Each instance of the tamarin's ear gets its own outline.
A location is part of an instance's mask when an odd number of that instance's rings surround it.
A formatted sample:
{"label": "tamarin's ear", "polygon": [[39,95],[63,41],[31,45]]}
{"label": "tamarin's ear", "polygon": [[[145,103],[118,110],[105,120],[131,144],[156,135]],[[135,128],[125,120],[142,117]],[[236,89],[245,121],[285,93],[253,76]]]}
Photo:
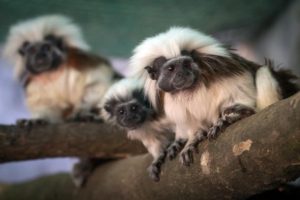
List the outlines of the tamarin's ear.
{"label": "tamarin's ear", "polygon": [[191,56],[191,52],[190,52],[186,50],[182,50],[181,53],[181,55],[186,56]]}
{"label": "tamarin's ear", "polygon": [[27,41],[26,40],[18,50],[18,53],[22,56],[24,56],[30,43]]}
{"label": "tamarin's ear", "polygon": [[157,80],[158,79],[158,75],[157,70],[156,70],[149,66],[146,66],[145,69],[148,73],[151,79],[153,80]]}
{"label": "tamarin's ear", "polygon": [[113,112],[112,111],[112,109],[110,105],[106,104],[105,106],[104,104],[104,110],[105,110],[109,113]]}
{"label": "tamarin's ear", "polygon": [[164,56],[161,56],[157,58],[153,61],[153,65],[152,67],[148,66],[145,67],[145,68],[150,76],[151,79],[156,80],[158,79],[158,72],[159,70],[167,60]]}

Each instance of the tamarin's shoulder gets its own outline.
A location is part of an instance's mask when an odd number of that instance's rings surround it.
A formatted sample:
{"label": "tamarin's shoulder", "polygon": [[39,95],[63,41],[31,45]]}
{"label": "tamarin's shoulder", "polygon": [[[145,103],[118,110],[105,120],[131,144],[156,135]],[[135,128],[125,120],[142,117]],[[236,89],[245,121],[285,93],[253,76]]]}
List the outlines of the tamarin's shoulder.
{"label": "tamarin's shoulder", "polygon": [[77,48],[68,48],[67,51],[67,58],[66,63],[69,67],[73,67],[79,69],[83,69],[96,67],[103,66],[111,66],[110,62],[105,58],[99,55],[94,54],[86,51],[85,50],[81,50]]}

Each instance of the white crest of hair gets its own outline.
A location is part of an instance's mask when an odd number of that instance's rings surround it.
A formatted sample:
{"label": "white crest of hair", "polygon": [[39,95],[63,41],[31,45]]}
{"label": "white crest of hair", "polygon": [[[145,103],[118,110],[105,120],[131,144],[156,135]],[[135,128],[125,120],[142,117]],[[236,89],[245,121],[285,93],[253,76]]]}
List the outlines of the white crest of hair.
{"label": "white crest of hair", "polygon": [[15,68],[15,74],[18,78],[24,69],[22,57],[18,53],[19,49],[25,41],[31,42],[35,42],[42,41],[46,35],[51,34],[63,38],[63,40],[67,46],[77,48],[88,51],[89,47],[82,35],[81,30],[71,19],[62,15],[46,15],[18,23],[10,28],[9,34],[5,44],[3,54],[14,64]]}
{"label": "white crest of hair", "polygon": [[[137,89],[143,89],[143,87],[142,83],[139,79],[131,78],[125,78],[119,81],[118,81],[111,86],[105,94],[102,103],[102,108],[106,102],[112,99],[114,99],[118,100],[125,97],[132,97],[132,92]],[[110,117],[109,113],[107,113],[103,108],[102,114],[104,118],[104,119],[108,120]]]}
{"label": "white crest of hair", "polygon": [[159,34],[155,36],[146,39],[139,45],[134,49],[134,54],[130,60],[130,75],[138,77],[144,79],[145,83],[145,91],[149,96],[150,100],[156,108],[156,90],[155,81],[150,80],[148,75],[144,68],[147,66],[151,66],[152,62],[158,57],[163,56],[168,59],[176,57],[181,55],[181,51],[184,50],[190,51],[195,50],[201,53],[229,57],[229,53],[226,48],[223,47],[221,43],[216,40],[208,35],[202,33],[193,29],[184,27],[172,27],[167,31]]}
{"label": "white crest of hair", "polygon": [[272,75],[270,70],[268,66],[264,66],[259,69],[256,73],[256,77],[257,97],[257,106],[258,110],[260,110],[278,101],[282,98],[280,92],[278,83]]}

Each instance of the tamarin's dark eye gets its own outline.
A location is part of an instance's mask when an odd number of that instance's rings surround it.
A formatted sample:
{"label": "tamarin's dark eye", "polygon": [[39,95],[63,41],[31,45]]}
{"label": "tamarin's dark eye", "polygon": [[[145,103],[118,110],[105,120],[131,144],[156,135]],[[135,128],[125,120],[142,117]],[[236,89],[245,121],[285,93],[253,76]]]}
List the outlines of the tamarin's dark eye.
{"label": "tamarin's dark eye", "polygon": [[136,105],[133,105],[130,107],[131,111],[136,111],[137,107]]}
{"label": "tamarin's dark eye", "polygon": [[120,111],[118,111],[120,115],[123,115],[124,113],[124,109],[122,108],[120,109],[118,110]]}
{"label": "tamarin's dark eye", "polygon": [[168,66],[167,70],[168,68],[168,71],[173,71],[175,67],[173,66],[175,65],[172,65]]}

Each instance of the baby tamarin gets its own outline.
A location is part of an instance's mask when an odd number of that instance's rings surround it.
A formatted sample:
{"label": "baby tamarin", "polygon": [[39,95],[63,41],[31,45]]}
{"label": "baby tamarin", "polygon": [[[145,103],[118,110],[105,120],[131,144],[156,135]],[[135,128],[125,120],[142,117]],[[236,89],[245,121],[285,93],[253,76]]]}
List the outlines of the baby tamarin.
{"label": "baby tamarin", "polygon": [[112,84],[115,73],[107,60],[104,58],[90,53],[89,48],[82,36],[81,31],[69,18],[58,15],[50,15],[28,20],[17,24],[11,27],[4,49],[4,54],[12,63],[15,69],[15,75],[23,83],[26,97],[26,103],[32,115],[33,120],[23,121],[26,124],[44,121],[54,123],[76,118],[85,115],[100,102],[107,88]]}
{"label": "baby tamarin", "polygon": [[253,114],[257,111],[281,99],[296,93],[300,89],[292,82],[297,78],[293,74],[286,70],[276,70],[270,65],[259,65],[242,58],[210,36],[189,28],[174,27],[167,31],[152,37],[148,38],[135,48],[134,53],[130,62],[130,67],[134,75],[143,77],[145,92],[153,105],[162,105],[167,119],[176,124],[175,132],[177,137],[174,142],[168,149],[168,156],[172,159],[184,147],[180,154],[180,161],[185,165],[190,165],[193,161],[193,153],[196,149],[197,144],[205,138],[215,138],[220,131],[230,124],[236,121]]}
{"label": "baby tamarin", "polygon": [[153,157],[153,162],[148,168],[150,176],[153,180],[158,181],[162,165],[165,159],[166,150],[169,140],[167,133],[170,132],[168,123],[164,118],[151,104],[147,96],[144,92],[142,83],[136,79],[126,78],[116,83],[109,89],[104,98],[102,115],[105,120],[126,130],[129,138],[141,141],[148,151]]}

